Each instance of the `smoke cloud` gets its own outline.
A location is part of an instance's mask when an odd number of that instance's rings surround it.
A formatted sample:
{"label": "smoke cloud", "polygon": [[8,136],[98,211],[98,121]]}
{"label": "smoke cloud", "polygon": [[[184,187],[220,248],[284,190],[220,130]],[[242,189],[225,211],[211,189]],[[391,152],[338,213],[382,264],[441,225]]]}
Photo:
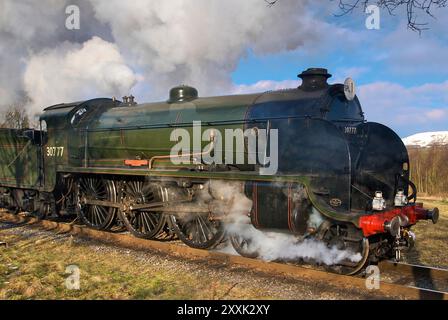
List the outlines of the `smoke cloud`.
{"label": "smoke cloud", "polygon": [[[0,22],[0,91],[1,97],[0,106],[7,106],[13,103],[26,103],[31,113],[37,113],[46,105],[107,95],[120,96],[131,92],[141,100],[165,99],[169,88],[179,84],[188,84],[198,87],[201,96],[230,92],[235,90],[231,80],[231,73],[248,52],[263,55],[296,49],[319,38],[318,25],[307,8],[307,1],[284,0],[269,8],[263,0],[228,1],[210,0],[135,1],[63,0],[22,1],[4,0],[0,2],[1,17]],[[80,9],[80,30],[68,30],[65,26],[66,15],[65,8],[69,5],[77,5]]]}

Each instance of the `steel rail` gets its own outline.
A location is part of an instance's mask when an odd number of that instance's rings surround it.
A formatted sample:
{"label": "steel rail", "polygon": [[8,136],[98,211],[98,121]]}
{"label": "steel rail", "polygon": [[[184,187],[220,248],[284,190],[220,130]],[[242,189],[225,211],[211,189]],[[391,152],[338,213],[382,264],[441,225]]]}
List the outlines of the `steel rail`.
{"label": "steel rail", "polygon": [[392,261],[383,261],[379,263],[379,267],[381,271],[390,271],[399,273],[402,275],[411,277],[416,278],[427,278],[435,280],[439,280],[444,281],[448,284],[448,269],[444,269],[435,267],[403,263],[399,263]]}

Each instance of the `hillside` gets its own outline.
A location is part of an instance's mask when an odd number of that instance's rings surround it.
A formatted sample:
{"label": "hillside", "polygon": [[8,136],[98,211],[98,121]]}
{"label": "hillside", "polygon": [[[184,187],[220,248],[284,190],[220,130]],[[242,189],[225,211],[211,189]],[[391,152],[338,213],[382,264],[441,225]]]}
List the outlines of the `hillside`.
{"label": "hillside", "polygon": [[424,132],[415,134],[402,139],[404,143],[407,147],[424,147],[435,146],[448,145],[448,131],[438,131],[434,132]]}

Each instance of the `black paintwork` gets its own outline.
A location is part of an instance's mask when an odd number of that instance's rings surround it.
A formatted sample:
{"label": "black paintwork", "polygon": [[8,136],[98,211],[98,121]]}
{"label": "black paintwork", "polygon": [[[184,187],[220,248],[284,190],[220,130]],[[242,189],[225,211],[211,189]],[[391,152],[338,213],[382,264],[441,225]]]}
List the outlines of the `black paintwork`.
{"label": "black paintwork", "polygon": [[[248,127],[279,129],[279,173],[306,176],[310,178],[310,191],[314,193],[321,207],[347,214],[370,211],[372,197],[377,190],[382,191],[388,206],[393,206],[394,196],[398,188],[403,188],[407,195],[409,172],[402,169],[403,165],[409,161],[407,151],[401,140],[391,129],[379,124],[365,122],[364,115],[357,97],[351,101],[346,100],[343,91],[343,85],[326,85],[318,84],[311,91],[309,86],[284,92],[278,91],[261,96],[251,107],[246,119]],[[257,189],[258,207],[257,218],[259,228],[288,228],[286,217],[291,214],[291,208],[286,207],[287,199],[284,195],[286,186],[260,184]],[[303,232],[303,216],[309,214],[309,208],[291,220],[302,220],[301,228]]]}

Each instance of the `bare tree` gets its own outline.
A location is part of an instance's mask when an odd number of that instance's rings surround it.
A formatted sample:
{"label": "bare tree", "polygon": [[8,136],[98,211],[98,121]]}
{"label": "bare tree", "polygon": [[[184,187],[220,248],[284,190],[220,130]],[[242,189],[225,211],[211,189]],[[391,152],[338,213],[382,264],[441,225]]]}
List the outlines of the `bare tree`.
{"label": "bare tree", "polygon": [[278,0],[264,0],[268,5],[269,6],[273,6]]}
{"label": "bare tree", "polygon": [[411,179],[416,185],[419,192],[425,195],[448,197],[448,166],[445,165],[448,161],[448,146],[440,145],[433,145],[426,148],[409,148],[408,151],[411,165],[410,169]]}
{"label": "bare tree", "polygon": [[361,7],[364,11],[368,6],[374,4],[380,8],[385,9],[392,15],[394,15],[397,9],[404,7],[406,8],[407,18],[407,25],[411,30],[420,32],[426,29],[427,23],[421,23],[417,21],[417,14],[419,11],[425,13],[429,16],[434,18],[433,13],[432,13],[435,9],[445,7],[447,6],[447,0],[337,0],[343,15],[350,13],[356,9]]}
{"label": "bare tree", "polygon": [[[352,12],[356,9],[361,8],[365,11],[368,6],[373,4],[380,8],[385,9],[393,16],[397,10],[397,9],[405,7],[407,15],[407,25],[411,30],[420,32],[426,29],[427,23],[422,23],[417,21],[417,14],[419,11],[424,13],[433,18],[433,11],[439,8],[446,7],[448,3],[448,0],[336,0],[341,11],[341,13],[335,16],[342,16]],[[271,7],[280,0],[263,0]]]}
{"label": "bare tree", "polygon": [[16,105],[10,107],[2,114],[2,118],[0,121],[0,127],[5,128],[21,129],[28,128],[32,127],[32,124],[28,115],[25,109],[21,106]]}

